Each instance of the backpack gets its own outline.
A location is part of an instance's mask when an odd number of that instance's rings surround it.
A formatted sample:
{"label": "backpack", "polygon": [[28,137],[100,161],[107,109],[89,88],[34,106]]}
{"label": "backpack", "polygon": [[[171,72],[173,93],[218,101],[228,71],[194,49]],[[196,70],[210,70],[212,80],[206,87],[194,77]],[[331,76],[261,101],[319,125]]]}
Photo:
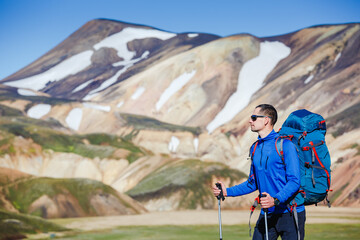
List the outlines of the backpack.
{"label": "backpack", "polygon": [[296,205],[302,204],[307,205],[317,204],[317,203],[326,199],[328,205],[330,208],[330,203],[327,197],[329,190],[330,192],[331,176],[331,171],[330,169],[331,161],[328,149],[325,142],[326,126],[325,120],[321,115],[302,109],[291,113],[283,124],[279,132],[280,137],[276,139],[275,145],[277,151],[284,163],[283,146],[284,139],[290,139],[296,147],[298,153],[300,164],[301,185],[299,192],[295,198]]}

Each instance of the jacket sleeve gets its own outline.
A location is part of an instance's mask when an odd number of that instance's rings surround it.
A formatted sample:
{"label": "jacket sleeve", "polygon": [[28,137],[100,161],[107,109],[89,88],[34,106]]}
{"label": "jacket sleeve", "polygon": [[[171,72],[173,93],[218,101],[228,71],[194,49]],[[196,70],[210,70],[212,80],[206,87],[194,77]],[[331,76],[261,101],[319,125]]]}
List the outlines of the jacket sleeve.
{"label": "jacket sleeve", "polygon": [[244,182],[240,184],[226,189],[227,193],[227,196],[231,196],[231,197],[244,195],[247,194],[248,194],[257,190],[257,186],[253,170],[253,164],[252,162],[250,169],[250,173],[247,181]]}
{"label": "jacket sleeve", "polygon": [[274,196],[273,197],[277,198],[282,203],[284,203],[298,191],[300,187],[300,165],[298,156],[297,151],[294,145],[291,141],[287,140],[286,139],[283,143],[284,158],[286,169],[286,174],[285,172],[287,182],[286,183],[283,189]]}

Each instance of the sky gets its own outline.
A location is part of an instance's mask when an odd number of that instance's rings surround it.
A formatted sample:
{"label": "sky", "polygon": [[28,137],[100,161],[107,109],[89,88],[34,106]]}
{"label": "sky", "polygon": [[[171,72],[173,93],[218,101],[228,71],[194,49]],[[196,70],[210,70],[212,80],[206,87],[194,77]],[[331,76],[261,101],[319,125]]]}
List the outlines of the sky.
{"label": "sky", "polygon": [[311,26],[325,24],[337,24],[355,22],[360,23],[360,0],[216,0],[97,0],[0,0],[0,80],[14,73],[37,59],[53,48],[86,23],[94,19],[104,18],[138,24],[146,25],[175,33],[190,32],[209,33],[218,35],[223,37],[235,34],[246,33],[261,37],[280,35],[299,30]]}

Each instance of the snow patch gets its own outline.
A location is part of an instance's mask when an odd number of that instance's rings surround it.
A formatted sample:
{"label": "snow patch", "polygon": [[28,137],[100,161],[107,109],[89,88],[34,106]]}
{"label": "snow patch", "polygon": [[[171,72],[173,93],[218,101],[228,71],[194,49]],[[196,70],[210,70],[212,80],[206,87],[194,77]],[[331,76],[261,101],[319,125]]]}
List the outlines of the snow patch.
{"label": "snow patch", "polygon": [[180,141],[177,137],[173,136],[172,136],[168,146],[169,151],[172,152],[176,152],[177,149],[179,145]]}
{"label": "snow patch", "polygon": [[104,106],[95,104],[87,103],[83,103],[83,105],[84,107],[93,109],[100,110],[106,112],[110,112],[111,108],[110,106]]}
{"label": "snow patch", "polygon": [[138,58],[130,60],[126,60],[120,61],[116,63],[113,63],[114,68],[115,67],[120,66],[131,66],[135,64],[135,63],[140,61],[148,57],[150,53],[149,51],[145,51],[140,58]]}
{"label": "snow patch", "polygon": [[117,108],[120,108],[122,105],[123,107],[124,101],[122,101],[117,104]]}
{"label": "snow patch", "polygon": [[51,108],[51,105],[47,104],[39,104],[35,106],[34,106],[28,110],[27,115],[32,118],[39,119],[50,112]]}
{"label": "snow patch", "polygon": [[39,95],[35,92],[31,90],[25,89],[19,89],[21,88],[17,89],[17,93],[20,95],[25,96],[37,96]]}
{"label": "snow patch", "polygon": [[78,130],[80,126],[82,118],[83,110],[80,108],[75,108],[71,110],[65,120],[69,127],[74,130]]}
{"label": "snow patch", "polygon": [[190,38],[193,38],[199,36],[199,34],[193,33],[192,34],[188,34],[189,39]]}
{"label": "snow patch", "polygon": [[193,70],[193,71],[189,73],[185,73],[173,80],[166,90],[163,92],[158,101],[156,104],[156,109],[158,112],[161,108],[170,98],[172,96],[178,91],[191,80],[191,78],[195,75],[196,71],[197,70]]}
{"label": "snow patch", "polygon": [[199,140],[198,138],[194,138],[193,143],[195,151],[196,154],[198,152]]}
{"label": "snow patch", "polygon": [[340,54],[339,52],[335,58],[335,62],[337,62],[341,56],[341,51]]}
{"label": "snow patch", "polygon": [[120,70],[113,76],[107,80],[102,83],[99,87],[89,92],[83,99],[83,100],[87,100],[86,101],[91,99],[97,95],[98,95],[98,92],[106,88],[116,82],[119,76],[127,70],[128,69],[124,67],[124,68]]}
{"label": "snow patch", "polygon": [[83,83],[74,89],[72,92],[73,93],[80,91],[85,88],[94,81],[93,79],[88,81],[84,83]]}
{"label": "snow patch", "polygon": [[136,28],[128,27],[119,32],[108,37],[104,39],[98,43],[93,46],[97,50],[103,47],[113,48],[117,50],[118,56],[122,58],[126,61],[134,57],[136,53],[128,50],[127,44],[132,41],[136,39],[157,38],[163,40],[167,40],[177,35],[175,34],[157,30],[153,29],[148,29]]}
{"label": "snow patch", "polygon": [[310,75],[304,82],[306,84],[308,84],[314,77],[314,75]]}
{"label": "snow patch", "polygon": [[97,93],[105,89],[115,83],[117,80],[121,75],[122,74],[127,71],[128,68],[132,67],[135,63],[144,59],[149,55],[149,52],[147,51],[143,53],[143,54],[141,57],[136,59],[123,61],[116,63],[113,64],[113,66],[119,66],[124,65],[124,67],[118,71],[115,75],[110,78],[102,83],[99,87],[89,92],[89,94],[82,99],[84,100],[89,100],[95,96],[97,95]]}
{"label": "snow patch", "polygon": [[38,91],[44,88],[47,83],[57,81],[66,77],[70,75],[73,75],[81,71],[91,65],[91,58],[93,51],[89,50],[75,55],[61,62],[55,66],[43,73],[26,78],[19,80],[8,82],[2,84],[6,85],[19,88],[26,88]]}
{"label": "snow patch", "polygon": [[139,98],[145,91],[146,89],[144,87],[141,87],[137,88],[133,95],[132,94],[131,99],[135,100]]}
{"label": "snow patch", "polygon": [[238,79],[237,91],[229,98],[225,106],[209,124],[208,123],[207,129],[210,133],[220,126],[234,118],[249,102],[252,95],[261,88],[264,80],[268,74],[272,71],[279,61],[286,57],[291,53],[291,49],[282,43],[280,42],[270,42],[266,41],[261,43],[260,44],[260,51],[258,56],[246,62],[240,71]]}

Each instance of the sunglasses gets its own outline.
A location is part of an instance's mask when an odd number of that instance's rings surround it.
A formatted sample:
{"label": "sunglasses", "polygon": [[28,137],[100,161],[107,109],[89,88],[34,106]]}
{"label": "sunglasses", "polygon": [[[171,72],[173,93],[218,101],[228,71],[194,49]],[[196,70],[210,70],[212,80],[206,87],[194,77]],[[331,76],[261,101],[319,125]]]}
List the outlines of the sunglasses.
{"label": "sunglasses", "polygon": [[271,117],[263,115],[251,115],[251,119],[252,121],[256,121],[258,117],[259,118],[265,118],[266,117],[271,118]]}

